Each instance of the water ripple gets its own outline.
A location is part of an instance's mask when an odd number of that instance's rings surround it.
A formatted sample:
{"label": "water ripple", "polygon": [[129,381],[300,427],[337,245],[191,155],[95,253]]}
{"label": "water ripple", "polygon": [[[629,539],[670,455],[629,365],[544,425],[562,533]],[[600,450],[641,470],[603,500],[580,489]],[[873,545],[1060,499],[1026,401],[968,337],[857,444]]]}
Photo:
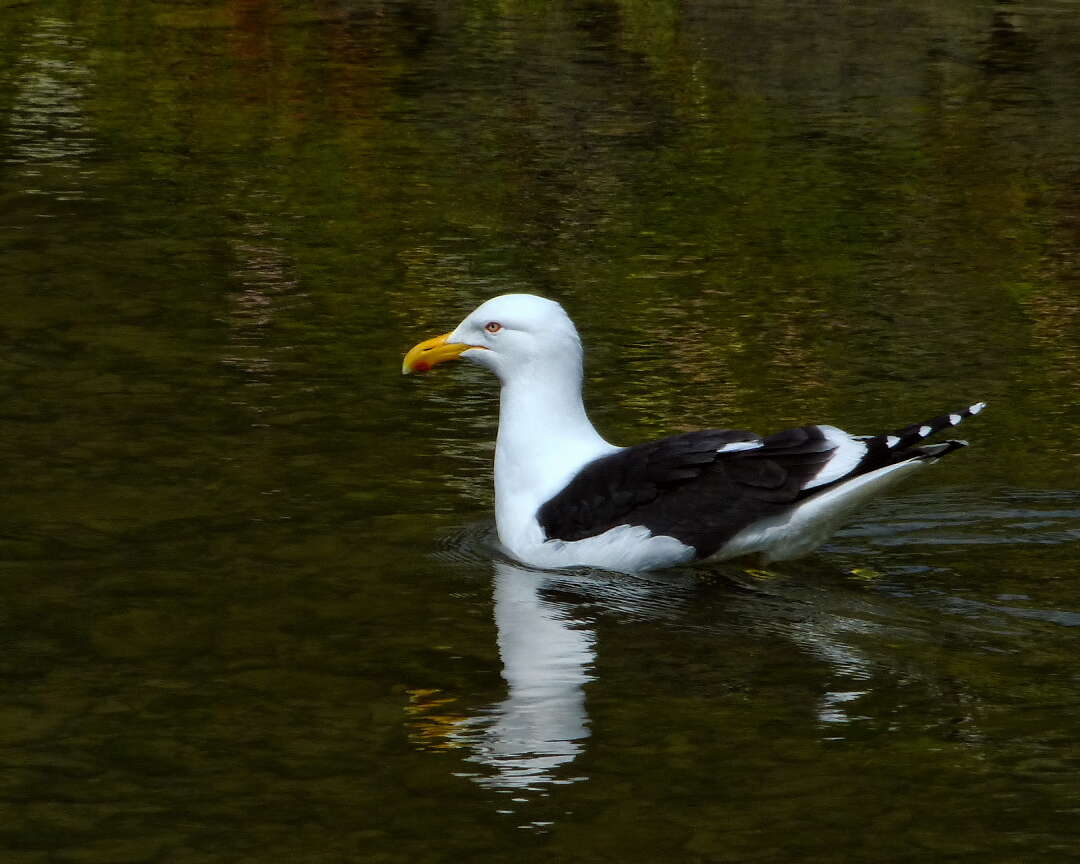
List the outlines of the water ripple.
{"label": "water ripple", "polygon": [[1065,544],[1080,539],[1080,492],[1073,490],[1006,490],[993,500],[977,499],[961,493],[939,493],[891,499],[877,504],[870,510],[866,521],[837,532],[836,539],[850,549],[852,540],[862,540],[867,546],[1016,545],[1034,544],[1047,545]]}

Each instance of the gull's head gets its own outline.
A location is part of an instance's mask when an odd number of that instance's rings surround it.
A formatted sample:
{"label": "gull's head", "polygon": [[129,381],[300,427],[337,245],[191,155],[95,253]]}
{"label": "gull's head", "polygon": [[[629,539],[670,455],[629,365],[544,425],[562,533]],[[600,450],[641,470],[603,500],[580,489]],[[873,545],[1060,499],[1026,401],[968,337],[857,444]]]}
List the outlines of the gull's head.
{"label": "gull's head", "polygon": [[581,346],[575,327],[563,309],[557,302],[529,294],[509,294],[491,298],[472,312],[451,332],[419,343],[406,354],[402,368],[403,374],[427,371],[435,365],[460,357],[491,369],[502,380],[537,369],[567,365],[581,372]]}

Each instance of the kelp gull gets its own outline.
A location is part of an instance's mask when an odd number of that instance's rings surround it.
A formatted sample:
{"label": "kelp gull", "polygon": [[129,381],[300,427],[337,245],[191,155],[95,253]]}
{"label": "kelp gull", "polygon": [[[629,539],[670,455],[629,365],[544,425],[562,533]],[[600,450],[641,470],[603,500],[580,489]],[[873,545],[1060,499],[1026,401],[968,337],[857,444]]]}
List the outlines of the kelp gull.
{"label": "kelp gull", "polygon": [[403,374],[421,372],[460,356],[492,370],[501,381],[501,401],[494,476],[498,537],[509,553],[524,563],[543,568],[587,565],[631,573],[705,558],[724,559],[756,553],[762,562],[790,559],[815,549],[866,501],[911,472],[967,444],[956,439],[922,446],[922,440],[981,411],[983,403],[879,436],[854,436],[830,425],[807,425],[763,437],[744,431],[713,429],[690,432],[624,448],[605,442],[589,421],[582,401],[583,353],[577,330],[559,303],[532,295],[512,294],[488,299],[451,332],[416,345],[404,358]]}

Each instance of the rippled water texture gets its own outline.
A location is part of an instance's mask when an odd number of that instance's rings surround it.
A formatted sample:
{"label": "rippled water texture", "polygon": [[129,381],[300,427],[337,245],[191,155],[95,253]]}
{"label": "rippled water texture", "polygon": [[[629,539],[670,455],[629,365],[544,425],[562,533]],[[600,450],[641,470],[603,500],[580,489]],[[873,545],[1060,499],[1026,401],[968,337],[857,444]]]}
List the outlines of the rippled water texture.
{"label": "rippled water texture", "polygon": [[[1080,296],[1080,6],[1073,0],[1038,2],[445,2],[0,0],[0,640],[0,860],[5,864],[267,862],[1058,862],[1075,859],[1080,837]],[[817,554],[768,572],[700,566],[633,578],[600,572],[539,573],[504,559],[493,542],[490,466],[497,403],[492,380],[462,363],[403,380],[401,354],[419,339],[447,331],[484,297],[514,289],[559,298],[587,343],[588,403],[599,430],[618,444],[707,425],[768,431],[811,420],[874,434],[985,399],[990,407],[962,431],[972,445],[872,506]]]}

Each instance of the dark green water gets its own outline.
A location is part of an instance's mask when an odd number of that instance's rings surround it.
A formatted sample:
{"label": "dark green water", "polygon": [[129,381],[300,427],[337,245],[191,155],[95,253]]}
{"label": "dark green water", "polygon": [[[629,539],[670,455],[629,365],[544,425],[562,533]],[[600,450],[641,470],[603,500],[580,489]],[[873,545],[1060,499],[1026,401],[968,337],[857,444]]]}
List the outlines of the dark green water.
{"label": "dark green water", "polygon": [[[433,2],[0,1],[0,862],[27,862],[879,862],[1072,860],[1080,847],[1080,9],[1075,0],[1035,2]],[[877,433],[985,398],[991,407],[964,430],[972,446],[873,507],[818,554],[764,576],[716,566],[633,579],[604,573],[538,574],[502,561],[491,549],[490,463],[497,401],[492,381],[465,365],[403,380],[399,358],[416,340],[448,330],[482,298],[511,289],[544,293],[565,303],[588,345],[589,401],[599,428],[618,444],[708,424],[768,431],[811,420]]]}

